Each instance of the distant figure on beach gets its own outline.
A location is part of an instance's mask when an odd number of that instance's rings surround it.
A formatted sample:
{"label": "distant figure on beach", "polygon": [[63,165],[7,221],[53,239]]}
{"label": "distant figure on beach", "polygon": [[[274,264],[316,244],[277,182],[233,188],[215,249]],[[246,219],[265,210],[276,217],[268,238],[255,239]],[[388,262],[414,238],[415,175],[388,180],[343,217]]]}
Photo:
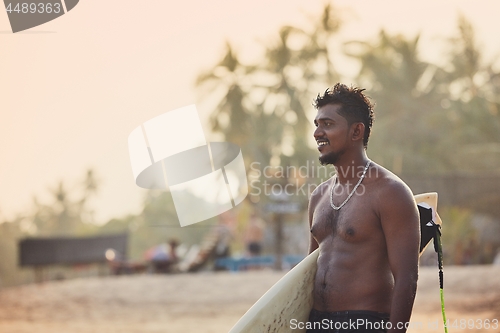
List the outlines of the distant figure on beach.
{"label": "distant figure on beach", "polygon": [[151,248],[145,253],[146,260],[150,262],[152,271],[156,273],[170,273],[175,271],[175,266],[179,260],[176,250],[179,244],[178,240],[174,238],[168,240],[168,244],[164,243]]}
{"label": "distant figure on beach", "polygon": [[179,246],[179,242],[177,239],[173,238],[171,239],[170,239],[168,243],[169,245],[169,261],[172,263],[177,263],[179,260],[177,253],[177,247]]}
{"label": "distant figure on beach", "polygon": [[[219,223],[217,226],[215,231],[216,235],[216,243],[214,253],[215,260],[228,257],[231,255],[230,245],[233,238],[233,234],[234,222],[235,220],[233,215],[229,212],[225,212],[219,216]],[[219,266],[215,265],[215,270],[222,270],[226,269],[225,266]]]}
{"label": "distant figure on beach", "polygon": [[246,246],[247,251],[249,256],[253,257],[261,255],[262,249],[262,243],[264,236],[264,225],[263,220],[259,218],[255,212],[251,216],[249,222],[244,234],[244,238]]}

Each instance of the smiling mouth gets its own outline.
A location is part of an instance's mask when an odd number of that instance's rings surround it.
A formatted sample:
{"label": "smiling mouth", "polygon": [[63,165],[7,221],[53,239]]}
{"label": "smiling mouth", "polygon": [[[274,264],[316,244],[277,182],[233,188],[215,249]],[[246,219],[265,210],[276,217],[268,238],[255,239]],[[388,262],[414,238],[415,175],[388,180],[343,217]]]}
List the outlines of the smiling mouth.
{"label": "smiling mouth", "polygon": [[317,145],[318,149],[325,146],[329,144],[328,140],[317,140]]}

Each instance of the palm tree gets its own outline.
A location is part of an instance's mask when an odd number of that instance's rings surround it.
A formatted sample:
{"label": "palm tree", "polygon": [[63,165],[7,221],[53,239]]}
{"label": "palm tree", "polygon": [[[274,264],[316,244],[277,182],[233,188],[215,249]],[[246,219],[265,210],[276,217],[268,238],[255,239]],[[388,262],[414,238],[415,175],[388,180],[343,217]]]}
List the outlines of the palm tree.
{"label": "palm tree", "polygon": [[83,193],[80,198],[72,199],[73,195],[62,180],[59,182],[56,187],[50,190],[52,197],[52,203],[48,204],[41,203],[36,196],[33,199],[33,210],[29,217],[29,219],[36,228],[38,234],[41,235],[75,236],[95,231],[97,227],[91,223],[93,222],[93,212],[88,206],[89,199],[94,195],[98,188],[98,182],[92,169],[86,171],[84,182],[79,186],[83,187]]}
{"label": "palm tree", "polygon": [[494,63],[485,63],[472,26],[464,16],[460,16],[458,22],[458,35],[450,40],[451,47],[449,55],[450,67],[443,83],[449,88],[449,112],[455,116],[452,122],[453,128],[453,140],[457,147],[454,161],[457,169],[472,171],[478,171],[499,170],[500,160],[500,100],[497,95],[500,91],[498,85],[500,74],[494,68]]}
{"label": "palm tree", "polygon": [[369,94],[376,102],[376,114],[377,118],[374,129],[375,134],[372,139],[369,146],[374,155],[384,163],[388,164],[399,159],[404,161],[403,167],[395,172],[414,172],[426,170],[437,170],[445,168],[439,160],[432,158],[438,155],[435,143],[439,138],[441,131],[440,125],[445,116],[440,104],[445,95],[439,90],[438,80],[443,76],[443,71],[436,66],[425,62],[420,59],[418,51],[419,36],[409,40],[399,35],[391,36],[382,30],[376,42],[351,42],[346,44],[346,53],[360,60],[361,66],[358,79],[361,86],[368,87]]}
{"label": "palm tree", "polygon": [[213,131],[224,133],[225,139],[241,146],[247,141],[250,131],[249,123],[251,111],[245,103],[248,87],[245,86],[246,77],[251,73],[252,68],[241,63],[231,45],[227,42],[225,54],[220,62],[212,69],[200,75],[196,82],[197,86],[201,88],[209,87],[202,95],[207,99],[211,98],[211,94],[222,95],[222,98],[218,101],[210,120]]}
{"label": "palm tree", "polygon": [[[272,159],[279,158],[281,165],[300,164],[311,156],[312,150],[305,139],[312,128],[308,115],[312,110],[311,103],[314,96],[321,90],[332,84],[339,76],[334,72],[328,44],[340,25],[339,21],[333,14],[333,8],[328,4],[324,9],[320,20],[315,20],[309,32],[295,27],[285,26],[280,29],[277,40],[272,42],[266,48],[264,59],[255,65],[245,66],[239,60],[231,46],[227,44],[224,57],[215,67],[198,78],[197,85],[202,88],[209,84],[211,88],[210,93],[215,95],[218,91],[224,95],[218,103],[212,117],[212,127],[214,131],[222,133],[226,140],[239,144],[246,153],[247,159],[269,165]],[[204,92],[204,98],[208,100],[208,94]]]}
{"label": "palm tree", "polygon": [[268,98],[273,98],[282,102],[273,111],[280,119],[284,127],[283,136],[281,140],[281,151],[280,158],[283,166],[303,164],[305,160],[315,158],[315,154],[308,143],[313,141],[306,139],[311,137],[312,123],[308,115],[313,115],[312,102],[313,98],[327,87],[338,81],[339,76],[334,69],[331,59],[332,51],[330,47],[333,38],[340,27],[340,19],[333,14],[334,10],[329,3],[324,8],[319,20],[313,18],[310,30],[287,26],[282,27],[277,41],[267,48],[266,57],[262,70],[274,74],[275,77],[266,88]]}

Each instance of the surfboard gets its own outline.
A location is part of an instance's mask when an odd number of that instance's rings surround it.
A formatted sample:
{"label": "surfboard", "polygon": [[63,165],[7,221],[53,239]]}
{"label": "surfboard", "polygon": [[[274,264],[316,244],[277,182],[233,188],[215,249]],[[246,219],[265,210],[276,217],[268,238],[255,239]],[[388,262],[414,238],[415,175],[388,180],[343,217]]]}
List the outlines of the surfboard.
{"label": "surfboard", "polygon": [[[284,276],[255,303],[232,328],[229,333],[260,333],[264,332],[283,333],[292,331],[298,333],[306,332],[306,329],[300,329],[296,323],[305,323],[308,319],[313,303],[313,288],[314,280],[317,268],[317,260],[319,253],[319,248],[309,255]],[[436,192],[415,195],[415,200],[422,215],[420,208],[429,209],[434,225],[441,225],[441,220],[437,212],[437,202],[438,196]],[[429,243],[427,240],[427,244],[421,247],[421,254]]]}

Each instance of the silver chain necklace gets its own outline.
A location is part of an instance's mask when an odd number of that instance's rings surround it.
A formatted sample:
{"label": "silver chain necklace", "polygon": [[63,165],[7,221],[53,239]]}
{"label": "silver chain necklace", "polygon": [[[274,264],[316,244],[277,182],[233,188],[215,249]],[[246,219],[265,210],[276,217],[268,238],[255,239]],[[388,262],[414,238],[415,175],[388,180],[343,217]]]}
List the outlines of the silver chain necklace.
{"label": "silver chain necklace", "polygon": [[368,160],[368,161],[361,176],[359,180],[351,192],[345,200],[340,206],[335,206],[333,202],[333,197],[334,187],[335,187],[338,176],[337,174],[335,178],[334,182],[331,188],[330,198],[330,202],[331,206],[334,210],[340,210],[349,200],[353,195],[361,183],[364,178],[369,167],[371,163],[371,160]]}

